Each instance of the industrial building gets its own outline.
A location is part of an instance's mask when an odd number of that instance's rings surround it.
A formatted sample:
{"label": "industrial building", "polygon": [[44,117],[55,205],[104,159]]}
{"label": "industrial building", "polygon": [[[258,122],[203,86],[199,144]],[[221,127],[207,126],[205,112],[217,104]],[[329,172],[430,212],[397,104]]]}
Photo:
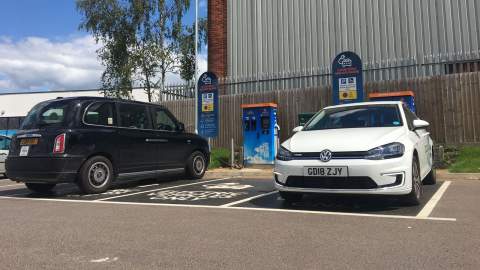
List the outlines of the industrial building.
{"label": "industrial building", "polygon": [[224,82],[269,90],[273,88],[294,88],[330,84],[331,61],[341,51],[354,51],[362,58],[365,81],[398,80],[417,77],[476,71],[480,70],[480,1],[476,0],[286,0],[209,0],[209,61],[209,69],[221,77],[227,78]]}

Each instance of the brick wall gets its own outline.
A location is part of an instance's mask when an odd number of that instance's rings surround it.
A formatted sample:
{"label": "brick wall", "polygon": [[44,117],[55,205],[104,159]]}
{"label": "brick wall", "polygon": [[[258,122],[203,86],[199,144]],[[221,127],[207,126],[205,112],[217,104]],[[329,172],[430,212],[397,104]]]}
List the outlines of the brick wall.
{"label": "brick wall", "polygon": [[226,0],[208,0],[208,70],[214,72],[219,77],[223,77],[227,75],[227,5]]}

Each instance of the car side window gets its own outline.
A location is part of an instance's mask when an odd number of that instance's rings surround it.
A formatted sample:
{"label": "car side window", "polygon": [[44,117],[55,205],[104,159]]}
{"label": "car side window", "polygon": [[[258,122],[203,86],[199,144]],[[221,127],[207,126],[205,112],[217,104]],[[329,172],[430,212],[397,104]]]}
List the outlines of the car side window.
{"label": "car side window", "polygon": [[410,130],[413,130],[413,121],[419,118],[412,112],[411,112],[409,108],[405,106],[403,106],[403,109],[407,120],[407,124]]}
{"label": "car side window", "polygon": [[138,104],[120,103],[119,106],[119,110],[120,126],[128,128],[147,129],[151,129],[151,123],[148,116],[148,111],[146,106]]}
{"label": "car side window", "polygon": [[152,111],[153,115],[153,119],[154,129],[168,131],[175,131],[177,128],[176,122],[171,117],[164,109],[160,108],[153,108]]}
{"label": "car side window", "polygon": [[9,150],[9,148],[11,140],[10,138],[2,137],[0,137],[0,150]]}
{"label": "car side window", "polygon": [[84,117],[84,123],[94,125],[111,126],[116,126],[116,121],[114,117],[114,108],[113,103],[106,103],[98,102],[90,105],[87,110]]}

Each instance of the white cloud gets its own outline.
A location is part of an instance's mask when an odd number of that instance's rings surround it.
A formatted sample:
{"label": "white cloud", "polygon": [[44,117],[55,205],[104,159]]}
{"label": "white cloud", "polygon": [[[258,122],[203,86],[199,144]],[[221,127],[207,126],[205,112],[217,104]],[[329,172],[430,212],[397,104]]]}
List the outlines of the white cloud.
{"label": "white cloud", "polygon": [[[53,41],[45,38],[31,37],[18,41],[14,41],[8,37],[0,36],[0,92],[26,91],[45,90],[63,90],[92,89],[99,88],[101,84],[100,79],[104,68],[97,57],[96,50],[100,47],[91,36],[76,37],[66,41]],[[166,80],[168,84],[180,84],[184,83],[178,74],[168,73]],[[207,70],[207,54],[199,54],[199,70],[200,74]]]}
{"label": "white cloud", "polygon": [[100,47],[95,42],[93,38],[89,36],[77,37],[67,41],[52,41],[45,38],[31,37],[15,42],[7,37],[0,37],[0,91],[13,91],[50,90],[73,89],[81,89],[98,88],[101,74],[103,69],[97,57],[96,50]]}

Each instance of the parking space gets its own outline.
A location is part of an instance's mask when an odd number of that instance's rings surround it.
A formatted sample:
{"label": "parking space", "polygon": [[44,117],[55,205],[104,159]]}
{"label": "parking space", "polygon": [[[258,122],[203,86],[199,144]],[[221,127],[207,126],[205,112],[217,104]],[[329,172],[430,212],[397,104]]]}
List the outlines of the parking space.
{"label": "parking space", "polygon": [[[411,218],[429,218],[431,212],[451,182],[439,182],[434,186],[424,185],[424,198],[422,204],[418,206],[405,206],[399,198],[380,196],[353,196],[309,195],[305,196],[303,201],[291,205],[284,202],[275,190],[271,180],[258,178],[237,178],[233,177],[219,178],[210,178],[199,180],[189,180],[177,177],[173,177],[160,180],[150,180],[119,183],[103,194],[83,195],[74,184],[62,184],[57,186],[51,194],[47,195],[34,194],[20,184],[5,180],[0,182],[0,197],[51,200],[87,201],[102,203],[141,204],[152,204],[174,206],[194,206],[217,207],[239,209],[282,211],[293,212],[298,211],[311,213],[338,214],[369,216]],[[455,220],[451,217],[436,217],[430,219]]]}

